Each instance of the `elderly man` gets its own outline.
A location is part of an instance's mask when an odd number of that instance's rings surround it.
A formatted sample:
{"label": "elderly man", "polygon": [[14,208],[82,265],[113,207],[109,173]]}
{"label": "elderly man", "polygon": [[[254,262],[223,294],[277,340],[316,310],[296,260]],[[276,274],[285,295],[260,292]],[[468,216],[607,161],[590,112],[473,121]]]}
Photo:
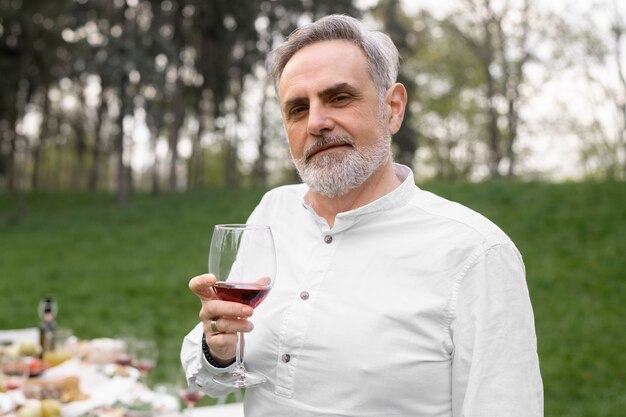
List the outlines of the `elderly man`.
{"label": "elderly man", "polygon": [[246,416],[477,416],[543,416],[543,393],[537,355],[533,315],[521,257],[511,240],[496,226],[477,213],[417,188],[410,168],[392,163],[391,137],[401,126],[407,100],[405,87],[397,82],[398,51],[385,34],[367,31],[355,18],[333,15],[296,30],[272,55],[271,69],[277,87],[281,111],[293,159],[304,184],[279,187],[266,194],[247,222],[270,225],[276,240],[278,279],[270,297],[255,312],[247,306],[218,300],[211,289],[216,278],[206,274],[191,279],[190,288],[201,299],[200,323],[185,338],[180,356],[189,382],[215,397],[228,391],[212,382],[212,376],[234,366],[236,331],[246,332],[246,366],[265,375],[269,381],[246,392],[244,404]]}

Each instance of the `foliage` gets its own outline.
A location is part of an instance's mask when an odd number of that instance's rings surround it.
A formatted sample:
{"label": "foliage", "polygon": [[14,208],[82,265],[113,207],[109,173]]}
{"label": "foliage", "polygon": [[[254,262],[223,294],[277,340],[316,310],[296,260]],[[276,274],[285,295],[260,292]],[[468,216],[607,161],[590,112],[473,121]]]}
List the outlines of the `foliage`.
{"label": "foliage", "polygon": [[[561,45],[564,64],[572,67],[577,66],[581,74],[581,81],[590,94],[586,104],[587,112],[581,117],[564,117],[557,122],[562,128],[572,132],[581,138],[581,162],[586,175],[590,177],[617,179],[626,179],[626,65],[624,58],[626,51],[626,9],[622,3],[613,2],[612,6],[586,15],[575,31],[569,30],[562,30],[565,39]],[[596,21],[598,13],[606,23],[600,26]],[[566,111],[572,103],[563,102],[563,106]],[[564,17],[565,21],[573,20],[574,16],[569,15]]]}
{"label": "foliage", "polygon": [[[59,323],[74,329],[77,335],[83,338],[131,334],[158,339],[161,356],[151,382],[174,381],[178,368],[178,355],[181,339],[197,320],[198,303],[186,287],[189,278],[206,270],[207,254],[213,223],[243,221],[262,196],[262,191],[213,190],[157,197],[134,195],[125,209],[116,208],[108,194],[30,194],[26,196],[28,210],[19,216],[9,215],[20,208],[15,196],[0,195],[0,329],[34,326],[37,322],[36,305],[41,296],[52,293],[60,300]],[[528,283],[535,314],[547,416],[618,416],[626,405],[623,394],[626,388],[621,372],[624,368],[623,300],[626,290],[623,275],[626,265],[623,253],[626,240],[626,192],[621,182],[548,184],[542,183],[490,182],[479,184],[429,183],[421,187],[462,203],[484,214],[502,227],[516,243],[525,259]]]}
{"label": "foliage", "polygon": [[[134,188],[145,188],[154,193],[201,188],[217,182],[231,187],[251,183],[266,187],[273,178],[287,178],[293,171],[282,161],[287,153],[274,96],[264,66],[267,54],[297,26],[334,12],[363,17],[356,0],[109,0],[0,0],[0,171],[0,188],[17,192],[27,190],[116,190],[118,203],[122,206]],[[364,13],[366,24],[388,33],[402,54],[399,80],[407,86],[410,100],[405,122],[394,138],[395,159],[416,168],[419,176],[450,180],[517,174],[526,150],[518,138],[580,136],[581,166],[590,177],[623,179],[626,171],[626,126],[623,5],[601,5],[596,9],[612,22],[603,26],[583,12],[571,17],[551,12],[547,4],[533,0],[455,0],[443,15],[435,6],[409,13],[401,0],[381,0]],[[550,124],[532,123],[533,98],[539,95],[551,77],[559,79],[564,71],[581,71],[593,109],[584,120],[575,120],[581,115],[567,105]],[[219,175],[204,154],[224,155]]]}
{"label": "foliage", "polygon": [[[113,162],[118,202],[123,205],[133,184],[133,174],[150,175],[153,193],[159,192],[165,176],[169,190],[186,189],[185,166],[180,154],[183,138],[192,144],[192,152],[202,152],[208,134],[226,151],[222,177],[227,185],[237,185],[241,176],[239,169],[242,116],[248,96],[244,90],[249,77],[261,82],[265,76],[263,68],[267,53],[300,23],[332,13],[360,14],[351,0],[310,2],[283,0],[228,1],[166,0],[69,0],[61,2],[2,0],[0,4],[0,67],[11,75],[0,83],[0,178],[9,190],[55,188],[45,181],[51,176],[60,176],[53,170],[65,170],[86,178],[90,190],[101,189],[106,162]],[[42,166],[45,154],[62,145],[76,153],[75,166]],[[144,153],[153,159],[147,170],[131,166],[132,150],[137,145],[146,147]],[[149,144],[143,146],[136,137],[136,126],[143,124],[147,127]],[[203,179],[206,166],[195,163],[193,176]],[[27,113],[42,118],[25,124]],[[37,125],[37,132],[26,132],[25,125]],[[159,154],[158,147],[166,147],[166,155]],[[64,184],[64,188],[73,188],[74,184]]]}
{"label": "foliage", "polygon": [[[413,32],[412,21],[411,17],[405,14],[401,8],[399,0],[382,0],[370,11],[382,24],[382,30],[387,33],[398,49],[400,57],[409,57],[414,49],[417,38]],[[415,153],[418,147],[418,136],[412,119],[413,113],[409,108],[405,113],[404,122],[398,132],[393,137],[395,159],[400,163],[409,166],[413,165]],[[401,65],[398,76],[398,81],[404,85],[410,98],[415,97],[416,89],[416,83],[408,65]]]}

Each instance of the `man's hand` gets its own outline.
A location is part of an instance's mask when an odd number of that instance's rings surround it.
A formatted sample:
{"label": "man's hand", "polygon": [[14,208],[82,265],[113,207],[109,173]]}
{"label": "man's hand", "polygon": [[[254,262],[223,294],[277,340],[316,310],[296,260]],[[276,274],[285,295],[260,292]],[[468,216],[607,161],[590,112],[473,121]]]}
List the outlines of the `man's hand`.
{"label": "man's hand", "polygon": [[211,354],[218,364],[226,366],[234,361],[236,349],[237,332],[250,332],[253,328],[253,324],[248,319],[253,313],[253,309],[246,305],[238,303],[219,300],[212,288],[216,281],[215,275],[205,274],[190,279],[189,287],[199,298],[201,302],[199,317],[202,322],[207,344]]}

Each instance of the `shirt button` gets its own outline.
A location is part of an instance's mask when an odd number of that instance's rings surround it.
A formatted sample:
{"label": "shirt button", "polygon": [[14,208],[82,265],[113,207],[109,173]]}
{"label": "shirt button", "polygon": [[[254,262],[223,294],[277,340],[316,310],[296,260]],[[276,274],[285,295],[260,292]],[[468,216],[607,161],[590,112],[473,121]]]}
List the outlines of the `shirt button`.
{"label": "shirt button", "polygon": [[303,300],[308,300],[309,298],[309,293],[306,291],[302,291],[300,294],[300,298]]}
{"label": "shirt button", "polygon": [[334,238],[330,235],[326,235],[325,237],[324,235],[324,242],[328,244],[332,243],[333,239]]}
{"label": "shirt button", "polygon": [[282,362],[287,363],[289,362],[291,358],[289,354],[283,354],[281,358]]}

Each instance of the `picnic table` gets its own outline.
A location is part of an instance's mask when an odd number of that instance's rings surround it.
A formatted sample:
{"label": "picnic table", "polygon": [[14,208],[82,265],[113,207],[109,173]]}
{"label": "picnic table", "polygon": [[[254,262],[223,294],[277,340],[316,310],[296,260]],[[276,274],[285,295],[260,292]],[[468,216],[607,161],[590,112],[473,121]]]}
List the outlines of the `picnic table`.
{"label": "picnic table", "polygon": [[[4,366],[0,370],[0,417],[148,417],[152,416],[165,417],[243,417],[243,408],[241,403],[235,403],[183,409],[177,393],[165,384],[160,384],[150,388],[142,382],[139,371],[132,367],[119,366],[112,358],[119,345],[119,340],[105,338],[82,341],[73,347],[70,357],[55,366],[38,369],[31,366],[27,373],[34,370],[37,376],[19,375],[8,371],[6,358],[16,346],[30,346],[38,341],[38,332],[36,328],[10,330],[0,330],[0,357]],[[27,361],[25,366],[36,365],[42,362]]]}

